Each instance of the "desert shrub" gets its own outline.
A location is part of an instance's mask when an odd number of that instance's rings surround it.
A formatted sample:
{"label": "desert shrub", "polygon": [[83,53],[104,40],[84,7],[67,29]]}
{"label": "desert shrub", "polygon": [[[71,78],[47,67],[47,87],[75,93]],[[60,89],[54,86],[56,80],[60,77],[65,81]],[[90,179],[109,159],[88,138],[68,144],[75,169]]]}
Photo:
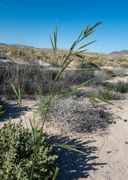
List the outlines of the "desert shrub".
{"label": "desert shrub", "polygon": [[108,90],[102,90],[104,91],[100,90],[99,91],[99,96],[104,99],[107,100],[116,100],[120,99],[119,94],[115,93],[116,92],[111,92],[111,91],[107,89]]}
{"label": "desert shrub", "polygon": [[101,58],[95,61],[98,66],[100,67],[104,66],[105,62],[106,64],[106,59],[105,58]]}
{"label": "desert shrub", "polygon": [[118,63],[122,62],[126,62],[127,61],[124,57],[120,57],[116,59],[117,64]]}
{"label": "desert shrub", "polygon": [[125,76],[126,74],[126,70],[122,67],[116,67],[110,70],[117,76]]}
{"label": "desert shrub", "polygon": [[85,68],[88,68],[99,69],[99,68],[95,63],[89,62],[82,62],[84,63],[79,63],[81,64],[77,67],[83,69]]}
{"label": "desert shrub", "polygon": [[59,61],[54,61],[56,60],[52,61],[49,61],[49,64],[54,67],[59,67],[60,66],[58,62]]}
{"label": "desert shrub", "polygon": [[59,67],[60,66],[59,63],[60,55],[59,57],[55,55],[51,55],[49,62],[50,65],[54,67]]}
{"label": "desert shrub", "polygon": [[31,54],[34,54],[35,52],[35,50],[33,48],[31,51]]}
{"label": "desert shrub", "polygon": [[65,75],[61,77],[63,77],[63,81],[67,83],[66,84],[74,85],[78,85],[85,82],[86,81],[92,79],[94,76],[94,72],[92,71],[80,71],[68,70],[64,72],[63,75]]}
{"label": "desert shrub", "polygon": [[[100,119],[99,109],[93,108],[93,106],[89,103],[85,103],[85,97],[82,95],[78,94],[74,96],[67,97],[60,99],[52,105],[49,115],[49,123],[50,125],[51,121],[57,125],[59,129],[63,130],[62,131],[70,134],[83,133],[98,132],[98,130],[102,130],[101,131],[106,127],[106,122],[102,119]],[[104,115],[107,116],[107,115],[108,114]]]}
{"label": "desert shrub", "polygon": [[128,92],[128,82],[120,81],[119,81],[115,84],[107,84],[106,87],[107,89],[117,91],[115,92],[126,93]]}
{"label": "desert shrub", "polygon": [[[34,154],[37,147],[38,141],[40,134],[36,127],[32,130],[26,129],[22,126],[22,119],[18,124],[12,123],[10,118],[8,124],[4,124],[4,126],[0,131],[0,169],[1,173],[0,175],[0,179],[7,179],[11,180],[16,179],[22,180],[23,179],[29,180],[30,178]],[[45,134],[43,134],[41,138],[39,151],[38,151],[34,168],[33,180],[45,180],[50,179],[53,177],[56,165],[55,162],[58,156],[54,154],[58,151],[56,149],[55,151],[51,145],[51,141],[47,138]]]}
{"label": "desert shrub", "polygon": [[128,68],[128,64],[126,64],[128,63],[124,64],[119,65],[124,68]]}
{"label": "desert shrub", "polygon": [[116,77],[115,73],[111,70],[105,69],[104,70],[105,72],[108,77]]}
{"label": "desert shrub", "polygon": [[3,103],[2,98],[0,98],[0,116],[4,113],[3,109],[4,101]]}
{"label": "desert shrub", "polygon": [[89,62],[90,62],[97,59],[97,57],[95,56],[87,56],[85,59]]}
{"label": "desert shrub", "polygon": [[13,49],[10,54],[10,58],[11,57],[17,58],[21,56],[25,56],[25,53],[18,49]]}
{"label": "desert shrub", "polygon": [[115,87],[115,90],[118,92],[123,93],[127,93],[128,91],[128,82],[120,81],[119,80]]}

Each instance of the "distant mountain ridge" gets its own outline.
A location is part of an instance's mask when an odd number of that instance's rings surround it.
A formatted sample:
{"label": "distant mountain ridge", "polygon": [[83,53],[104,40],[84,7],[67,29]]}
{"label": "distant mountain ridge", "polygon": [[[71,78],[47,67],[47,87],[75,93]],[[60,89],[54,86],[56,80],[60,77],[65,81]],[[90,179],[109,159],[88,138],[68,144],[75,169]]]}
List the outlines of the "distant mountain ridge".
{"label": "distant mountain ridge", "polygon": [[7,45],[16,46],[27,47],[32,48],[36,48],[34,46],[30,46],[19,44],[12,44],[0,43],[0,45]]}
{"label": "distant mountain ridge", "polygon": [[128,55],[128,50],[123,50],[121,51],[116,51],[109,53],[111,54],[124,55]]}

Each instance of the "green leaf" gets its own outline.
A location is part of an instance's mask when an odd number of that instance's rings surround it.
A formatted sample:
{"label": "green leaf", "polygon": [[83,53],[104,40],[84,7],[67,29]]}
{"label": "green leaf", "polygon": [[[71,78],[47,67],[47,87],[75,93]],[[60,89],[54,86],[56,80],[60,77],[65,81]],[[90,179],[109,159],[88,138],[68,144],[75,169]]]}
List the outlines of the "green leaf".
{"label": "green leaf", "polygon": [[20,87],[18,88],[19,94],[19,98],[20,104],[22,104],[21,100],[21,96]]}
{"label": "green leaf", "polygon": [[72,51],[76,45],[77,43],[77,41],[75,41],[72,45],[70,49],[70,51]]}
{"label": "green leaf", "polygon": [[85,82],[76,87],[77,88],[79,88],[85,85],[91,81],[92,80],[89,80]]}
{"label": "green leaf", "polygon": [[119,116],[118,117],[119,119],[123,119]]}
{"label": "green leaf", "polygon": [[99,100],[106,103],[113,105],[111,102],[107,101],[99,96],[94,95],[92,94],[88,94],[88,95],[98,99]]}
{"label": "green leaf", "polygon": [[84,30],[83,29],[79,36],[77,40],[78,42],[80,38]]}
{"label": "green leaf", "polygon": [[68,55],[65,59],[64,62],[63,61],[61,66],[63,67],[65,63],[66,63],[72,52],[71,50]]}
{"label": "green leaf", "polygon": [[60,75],[66,68],[73,60],[69,60],[71,61],[68,61],[65,65],[58,73],[55,79],[54,80],[55,82]]}
{"label": "green leaf", "polygon": [[77,53],[74,54],[74,55],[82,59],[84,59],[83,56]]}
{"label": "green leaf", "polygon": [[77,49],[81,49],[84,48],[84,47],[89,45],[97,41],[96,40],[92,41],[84,45]]}
{"label": "green leaf", "polygon": [[55,49],[53,43],[51,36],[49,34],[51,42],[54,53],[55,53]]}
{"label": "green leaf", "polygon": [[84,151],[77,150],[81,148],[78,147],[69,145],[61,144],[55,144],[55,146],[61,147],[66,149],[71,150],[84,154],[87,154],[83,152]]}
{"label": "green leaf", "polygon": [[82,69],[73,69],[76,71],[100,71],[102,69],[98,69],[88,68],[84,68]]}
{"label": "green leaf", "polygon": [[56,22],[55,35],[55,49],[57,49],[57,22]]}
{"label": "green leaf", "polygon": [[84,95],[84,96],[93,101],[99,103],[101,101],[98,101],[95,99],[87,95]]}
{"label": "green leaf", "polygon": [[89,24],[88,26],[87,24],[86,30],[85,28],[84,35],[88,30]]}
{"label": "green leaf", "polygon": [[87,32],[89,33],[85,34],[84,35],[79,41],[79,42],[86,38],[88,36],[95,32],[96,31],[91,31],[93,32]]}
{"label": "green leaf", "polygon": [[19,97],[16,89],[11,82],[11,85],[15,93],[19,100]]}
{"label": "green leaf", "polygon": [[84,90],[77,90],[73,91],[63,94],[63,96],[66,96],[75,94],[83,91]]}
{"label": "green leaf", "polygon": [[30,117],[29,120],[32,131],[32,135],[34,136],[34,130]]}

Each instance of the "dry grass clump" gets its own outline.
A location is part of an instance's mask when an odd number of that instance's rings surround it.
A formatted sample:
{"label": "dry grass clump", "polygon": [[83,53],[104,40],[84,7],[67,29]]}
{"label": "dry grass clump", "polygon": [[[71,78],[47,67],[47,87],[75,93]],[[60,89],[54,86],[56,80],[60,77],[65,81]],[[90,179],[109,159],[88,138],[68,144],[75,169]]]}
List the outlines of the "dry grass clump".
{"label": "dry grass clump", "polygon": [[120,98],[119,93],[114,92],[107,89],[105,90],[99,90],[99,96],[104,99],[107,100],[119,100]]}
{"label": "dry grass clump", "polygon": [[104,87],[106,87],[106,89],[116,91],[114,92],[127,93],[128,91],[128,80],[127,82],[121,81],[116,82],[118,83],[112,83],[108,84]]}
{"label": "dry grass clump", "polygon": [[[54,80],[58,72],[59,71],[47,70],[40,67],[42,66],[36,65],[21,65],[15,63],[12,65],[9,64],[3,67],[3,66],[0,67],[1,77],[1,79],[0,90],[1,94],[7,95],[9,99],[10,98],[12,97],[14,93],[12,88],[10,84],[12,83],[15,84],[16,88],[17,88],[20,86],[22,93],[23,94],[34,95],[40,91],[38,90],[42,91],[42,94],[45,95],[49,94],[53,85],[54,85]],[[60,92],[69,90],[69,88],[68,84],[65,83],[58,79],[58,84],[60,84],[60,89],[59,87]]]}
{"label": "dry grass clump", "polygon": [[10,57],[19,58],[17,57],[25,56],[25,53],[22,51],[18,49],[13,49],[10,54]]}
{"label": "dry grass clump", "polygon": [[101,109],[99,108],[94,108],[89,102],[85,102],[88,100],[83,96],[80,97],[82,98],[77,98],[77,96],[71,96],[73,97],[63,98],[57,102],[52,105],[50,113],[48,120],[51,121],[53,121],[63,132],[82,133],[90,133],[95,132],[95,133],[100,130],[100,132],[105,130],[107,123],[105,118],[109,115],[105,113],[105,112],[101,114]]}

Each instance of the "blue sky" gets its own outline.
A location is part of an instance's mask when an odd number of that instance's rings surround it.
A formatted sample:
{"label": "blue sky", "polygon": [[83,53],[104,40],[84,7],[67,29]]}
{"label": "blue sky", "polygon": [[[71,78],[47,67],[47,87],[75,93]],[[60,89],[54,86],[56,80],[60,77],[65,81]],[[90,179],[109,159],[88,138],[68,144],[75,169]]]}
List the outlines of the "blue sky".
{"label": "blue sky", "polygon": [[89,52],[98,52],[109,53],[116,50],[119,51],[124,50],[128,50],[128,0],[77,0],[72,1],[68,0],[44,0],[35,0],[37,1],[24,0],[20,1],[16,0],[0,0],[0,43],[17,44],[23,44],[40,48],[52,48],[49,37],[49,33],[53,38],[53,33],[55,28],[55,24],[57,20],[58,32],[57,48],[69,49],[74,41],[77,39],[81,31],[86,28],[88,24],[92,26],[99,21],[103,21],[104,22],[97,27],[95,32],[84,40],[78,47],[93,40],[97,40],[98,41],[92,44],[87,47]]}

